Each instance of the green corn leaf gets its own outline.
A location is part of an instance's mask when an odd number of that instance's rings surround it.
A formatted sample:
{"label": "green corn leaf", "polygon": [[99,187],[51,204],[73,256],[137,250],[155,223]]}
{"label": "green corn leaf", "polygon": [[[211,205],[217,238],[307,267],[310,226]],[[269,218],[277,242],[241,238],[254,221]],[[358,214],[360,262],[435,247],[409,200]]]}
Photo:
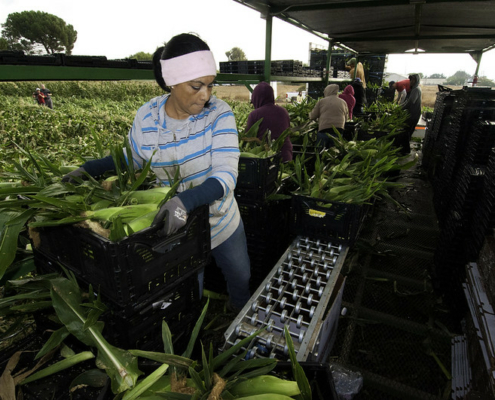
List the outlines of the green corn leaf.
{"label": "green corn leaf", "polygon": [[20,385],[23,385],[59,372],[69,368],[81,362],[94,358],[94,354],[89,351],[85,351],[77,354],[73,356],[60,361],[50,366],[31,375],[27,378],[20,382]]}
{"label": "green corn leaf", "polygon": [[27,303],[19,305],[13,306],[9,310],[26,313],[30,313],[41,310],[51,308],[52,306],[52,301],[36,301],[38,302],[31,303]]}
{"label": "green corn leaf", "polygon": [[289,352],[289,356],[291,363],[294,377],[296,381],[301,392],[301,400],[312,400],[312,395],[311,388],[308,380],[303,369],[297,360],[297,357],[295,352],[293,343],[292,338],[288,326],[284,326],[284,332],[286,343],[288,347]]}
{"label": "green corn leaf", "polygon": [[36,360],[49,352],[61,344],[65,338],[70,334],[65,325],[57,330],[52,333],[50,337],[40,350],[35,357],[35,361]]}
{"label": "green corn leaf", "polygon": [[9,307],[14,303],[20,300],[37,300],[49,298],[50,296],[49,292],[37,290],[33,290],[26,293],[22,293],[11,296],[5,297],[0,299],[0,308]]}
{"label": "green corn leaf", "polygon": [[272,371],[276,366],[276,363],[271,363],[258,368],[248,372],[240,374],[238,378],[249,379],[260,376],[261,375],[265,375]]}
{"label": "green corn leaf", "polygon": [[190,341],[189,339],[188,345],[182,356],[186,358],[190,358],[191,355],[198,335],[200,330],[203,323],[204,318],[205,318],[209,303],[209,299],[208,299],[197,322],[196,323],[191,334]]}
{"label": "green corn leaf", "polygon": [[189,374],[192,380],[195,387],[200,390],[201,393],[205,393],[207,390],[205,384],[201,378],[199,373],[198,372],[193,369],[195,368],[190,367],[189,370]]}
{"label": "green corn leaf", "polygon": [[242,347],[248,343],[266,329],[268,328],[265,326],[260,329],[256,331],[249,336],[243,339],[233,346],[228,348],[228,349],[217,356],[213,359],[211,369],[216,370],[220,366],[226,361]]}
{"label": "green corn leaf", "polygon": [[[171,400],[194,400],[197,398],[192,395],[172,392],[168,392],[164,393],[165,392],[160,392],[155,394],[160,397],[154,397],[149,400],[158,400],[158,398],[162,399]],[[143,400],[146,400],[146,398],[143,398]]]}
{"label": "green corn leaf", "polygon": [[128,352],[135,356],[145,358],[154,361],[162,363],[181,368],[185,368],[187,369],[193,365],[194,361],[188,358],[177,355],[155,352],[147,351],[136,349],[132,349]]}
{"label": "green corn leaf", "polygon": [[43,188],[39,186],[33,186],[10,187],[6,187],[0,188],[0,196],[6,195],[27,194],[35,194],[42,190]]}
{"label": "green corn leaf", "polygon": [[202,364],[203,368],[202,375],[204,379],[204,384],[207,390],[210,390],[212,387],[212,372],[214,372],[210,370],[210,366],[208,362],[204,348],[204,347],[201,343],[202,357]]}
{"label": "green corn leaf", "polygon": [[125,393],[122,400],[134,400],[139,398],[141,394],[142,394],[157,381],[164,375],[167,370],[169,366],[167,364],[163,364],[141,381],[133,388]]}
{"label": "green corn leaf", "polygon": [[4,225],[0,225],[0,279],[2,278],[8,268],[12,263],[14,261],[17,250],[17,244],[19,235],[25,224],[34,214],[34,210],[30,209],[23,212],[5,212],[10,218]]}
{"label": "green corn leaf", "polygon": [[101,333],[101,324],[88,327],[84,330],[84,325],[87,318],[83,308],[81,306],[81,293],[75,281],[59,277],[50,281],[52,286],[51,293],[54,307],[58,316],[70,332],[85,344],[94,347],[98,348],[97,365],[98,367],[106,370],[112,381],[112,390],[115,394],[123,392],[135,386],[138,377],[141,373],[138,368],[137,363],[137,358],[128,352],[110,345],[104,338]]}
{"label": "green corn leaf", "polygon": [[81,385],[93,387],[100,388],[104,387],[108,379],[108,375],[105,372],[98,369],[91,369],[85,371],[79,375],[70,383],[69,390],[72,394],[72,389]]}
{"label": "green corn leaf", "polygon": [[[243,369],[242,366],[241,366],[236,369],[234,369],[235,367],[239,365],[239,363],[243,363],[246,355],[247,353],[247,349],[242,352],[234,357],[224,365],[222,369],[219,373],[219,376],[223,378],[232,371],[236,372]],[[247,360],[250,361],[252,360]]]}
{"label": "green corn leaf", "polygon": [[164,320],[162,323],[162,339],[164,346],[164,351],[165,353],[173,355],[174,353],[173,347],[172,334],[166,321]]}
{"label": "green corn leaf", "polygon": [[42,202],[56,207],[66,212],[74,213],[78,213],[84,210],[86,208],[81,204],[80,204],[56,198],[37,195],[33,195],[32,198]]}

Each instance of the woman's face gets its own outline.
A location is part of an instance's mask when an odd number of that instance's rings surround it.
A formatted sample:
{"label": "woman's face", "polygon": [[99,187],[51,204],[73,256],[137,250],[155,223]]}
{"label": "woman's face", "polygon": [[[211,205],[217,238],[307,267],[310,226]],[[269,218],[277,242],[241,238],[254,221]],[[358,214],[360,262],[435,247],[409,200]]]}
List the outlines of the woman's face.
{"label": "woman's face", "polygon": [[171,98],[174,110],[179,115],[171,116],[180,119],[188,118],[191,115],[196,115],[201,112],[206,102],[210,99],[215,78],[215,76],[205,76],[190,81],[174,85],[171,91]]}

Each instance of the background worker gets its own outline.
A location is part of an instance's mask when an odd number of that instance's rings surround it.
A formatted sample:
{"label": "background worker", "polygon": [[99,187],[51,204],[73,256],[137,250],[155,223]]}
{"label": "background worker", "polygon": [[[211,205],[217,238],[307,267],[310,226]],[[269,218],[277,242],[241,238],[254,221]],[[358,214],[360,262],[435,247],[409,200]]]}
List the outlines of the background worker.
{"label": "background worker", "polygon": [[309,114],[309,117],[312,121],[318,119],[318,130],[316,142],[317,146],[329,148],[333,146],[333,141],[328,135],[334,134],[334,127],[343,134],[345,122],[348,120],[349,114],[347,104],[344,100],[338,97],[339,86],[336,84],[329,84],[324,90],[324,97],[318,101],[313,109]]}
{"label": "background worker", "polygon": [[[132,154],[127,154],[127,159],[133,161],[135,168],[140,169],[152,158],[151,167],[157,177],[157,184],[170,186],[169,176],[174,177],[179,171],[181,179],[177,194],[162,206],[153,222],[153,226],[159,226],[162,235],[172,234],[185,225],[190,212],[202,205],[209,205],[212,256],[226,279],[231,309],[237,313],[249,299],[250,264],[244,227],[234,193],[238,173],[239,149],[238,133],[233,112],[228,104],[212,95],[217,66],[209,47],[202,39],[192,34],[180,34],[169,40],[165,46],[157,49],[153,57],[153,68],[156,81],[166,93],[150,100],[138,110],[128,136]],[[88,161],[83,166],[64,177],[63,182],[84,175],[98,176],[109,170],[116,169],[111,156],[98,160]],[[201,290],[204,276],[199,275]]]}
{"label": "background worker", "polygon": [[397,91],[397,99],[396,97],[395,102],[400,105],[401,105],[405,102],[408,95],[410,94],[411,90],[411,86],[410,81],[409,79],[405,79],[397,82],[395,82],[390,86]]}
{"label": "background worker", "polygon": [[45,98],[46,96],[42,93],[40,88],[36,88],[35,92],[33,92],[32,96],[38,105],[45,105]]}
{"label": "background worker", "polygon": [[343,99],[347,104],[349,112],[349,120],[352,120],[353,116],[353,110],[355,106],[356,102],[356,100],[354,96],[354,89],[351,85],[347,85],[349,86],[346,86],[341,94],[339,94],[339,98]]}
{"label": "background worker", "polygon": [[401,107],[408,112],[409,116],[406,122],[407,125],[403,133],[398,134],[395,143],[402,148],[401,152],[405,155],[410,154],[410,140],[416,128],[418,122],[421,116],[422,98],[422,92],[420,86],[420,76],[417,74],[413,74],[409,76],[411,91],[408,97]]}
{"label": "background worker", "polygon": [[[259,127],[257,137],[262,140],[267,130],[270,130],[270,139],[275,140],[286,130],[290,127],[290,119],[288,111],[284,108],[275,104],[274,91],[270,84],[266,82],[260,82],[254,89],[252,94],[251,101],[255,109],[248,116],[246,127],[246,131],[250,129],[258,120],[263,119]],[[293,147],[289,136],[287,136],[281,150],[281,156],[284,163],[292,160],[292,153]]]}
{"label": "background worker", "polygon": [[366,88],[366,82],[363,64],[361,62],[357,62],[357,58],[351,58],[346,64],[345,68],[348,69],[352,80],[356,78],[360,79],[364,88]]}
{"label": "background worker", "polygon": [[40,90],[45,96],[45,104],[51,109],[53,109],[53,105],[51,96],[51,92],[50,90],[46,88],[44,84],[41,84],[41,86]]}
{"label": "background worker", "polygon": [[366,103],[366,93],[365,88],[364,88],[360,78],[356,78],[352,83],[351,85],[354,90],[354,95],[356,102],[353,110],[353,114],[357,116],[363,114],[364,112],[364,108],[367,104]]}

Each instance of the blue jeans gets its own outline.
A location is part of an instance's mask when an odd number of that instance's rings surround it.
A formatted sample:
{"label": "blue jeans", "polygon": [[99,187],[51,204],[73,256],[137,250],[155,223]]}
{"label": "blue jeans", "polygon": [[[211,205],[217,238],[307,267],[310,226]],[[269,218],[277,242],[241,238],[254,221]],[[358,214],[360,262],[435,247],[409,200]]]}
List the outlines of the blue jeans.
{"label": "blue jeans", "polygon": [[[316,142],[316,146],[322,148],[322,147],[327,148],[335,147],[334,146],[334,142],[329,136],[329,135],[335,137],[335,133],[332,127],[321,131],[318,131],[317,136]],[[336,128],[341,134],[343,133],[343,129],[341,128]]]}
{"label": "blue jeans", "polygon": [[[248,253],[247,242],[243,223],[241,219],[238,227],[232,235],[224,242],[211,251],[217,265],[221,270],[227,283],[227,291],[228,289],[231,304],[236,308],[240,309],[247,303],[250,298],[249,284],[250,278],[250,262]],[[203,270],[198,277],[200,283],[201,293],[203,286]]]}

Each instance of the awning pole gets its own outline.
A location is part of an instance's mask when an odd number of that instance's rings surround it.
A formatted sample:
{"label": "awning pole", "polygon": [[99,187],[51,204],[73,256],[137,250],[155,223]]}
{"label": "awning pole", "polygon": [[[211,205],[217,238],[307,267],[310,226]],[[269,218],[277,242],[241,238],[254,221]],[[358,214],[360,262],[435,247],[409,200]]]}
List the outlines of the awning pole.
{"label": "awning pole", "polygon": [[264,73],[265,81],[270,83],[271,79],[271,58],[272,36],[272,15],[265,15],[266,23],[266,27],[265,50],[265,54]]}
{"label": "awning pole", "polygon": [[330,40],[329,43],[329,47],[328,47],[326,64],[325,69],[326,72],[324,78],[325,88],[328,84],[329,80],[329,75],[331,62],[332,50],[333,44],[333,40]]}

